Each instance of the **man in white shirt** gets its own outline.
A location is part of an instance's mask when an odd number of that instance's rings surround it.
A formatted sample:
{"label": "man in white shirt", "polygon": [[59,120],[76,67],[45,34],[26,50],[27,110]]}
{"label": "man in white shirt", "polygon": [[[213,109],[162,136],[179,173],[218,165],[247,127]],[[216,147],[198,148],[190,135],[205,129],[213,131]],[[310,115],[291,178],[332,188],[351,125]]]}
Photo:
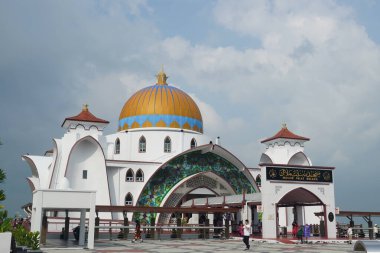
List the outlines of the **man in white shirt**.
{"label": "man in white shirt", "polygon": [[353,232],[351,227],[350,226],[347,230],[348,239],[349,239],[348,243],[351,244],[352,244],[352,236]]}
{"label": "man in white shirt", "polygon": [[245,220],[245,223],[243,229],[243,241],[245,244],[246,245],[246,249],[244,250],[249,250],[250,248],[249,239],[250,235],[251,227],[248,220]]}

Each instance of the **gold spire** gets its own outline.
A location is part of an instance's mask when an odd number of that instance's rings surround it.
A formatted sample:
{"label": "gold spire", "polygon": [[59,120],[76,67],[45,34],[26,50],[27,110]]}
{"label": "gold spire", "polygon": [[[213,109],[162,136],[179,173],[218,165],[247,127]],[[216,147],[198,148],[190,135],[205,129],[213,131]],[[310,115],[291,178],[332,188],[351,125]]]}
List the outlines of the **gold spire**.
{"label": "gold spire", "polygon": [[88,111],[88,104],[84,104],[82,108],[82,111]]}
{"label": "gold spire", "polygon": [[167,85],[166,81],[168,78],[164,71],[163,66],[163,64],[161,70],[156,76],[157,78],[157,85]]}

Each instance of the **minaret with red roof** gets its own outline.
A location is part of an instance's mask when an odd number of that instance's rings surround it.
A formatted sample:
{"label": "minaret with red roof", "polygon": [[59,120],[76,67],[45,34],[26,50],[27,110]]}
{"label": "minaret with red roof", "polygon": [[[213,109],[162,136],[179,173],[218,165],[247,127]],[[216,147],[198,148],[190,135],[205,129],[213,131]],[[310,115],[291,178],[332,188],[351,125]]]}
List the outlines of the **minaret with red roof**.
{"label": "minaret with red roof", "polygon": [[304,164],[311,165],[310,159],[303,153],[304,149],[304,143],[310,140],[309,138],[297,135],[292,132],[287,128],[286,124],[283,124],[282,129],[273,136],[263,140],[260,142],[265,144],[267,149],[263,155],[262,155],[260,163],[267,163],[286,164],[295,162]]}
{"label": "minaret with red roof", "polygon": [[67,129],[73,129],[78,128],[76,127],[80,125],[82,126],[86,129],[90,129],[91,127],[95,127],[99,130],[103,130],[109,123],[110,122],[96,117],[89,111],[88,106],[86,103],[85,106],[84,104],[82,110],[78,115],[71,117],[65,118],[64,122],[62,123],[62,127],[66,128]]}

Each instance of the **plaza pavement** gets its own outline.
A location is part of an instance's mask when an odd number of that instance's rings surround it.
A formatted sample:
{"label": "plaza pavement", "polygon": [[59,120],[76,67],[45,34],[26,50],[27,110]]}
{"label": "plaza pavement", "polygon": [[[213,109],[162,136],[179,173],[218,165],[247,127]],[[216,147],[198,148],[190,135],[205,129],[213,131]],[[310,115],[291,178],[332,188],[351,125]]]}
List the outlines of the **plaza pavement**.
{"label": "plaza pavement", "polygon": [[[124,240],[96,240],[94,250],[82,249],[74,245],[72,241],[63,245],[61,240],[51,240],[46,247],[42,247],[42,251],[48,253],[105,253],[128,252],[139,252],[176,253],[174,252],[183,253],[191,252],[202,253],[227,252],[244,252],[245,246],[241,240],[237,239],[222,240],[214,239],[205,240],[197,239],[191,239],[187,240],[146,240],[141,243],[134,243]],[[316,242],[312,244],[286,244],[275,241],[255,240],[250,240],[251,248],[248,252],[272,253],[273,252],[297,252],[318,253],[353,252],[353,246],[343,242]]]}

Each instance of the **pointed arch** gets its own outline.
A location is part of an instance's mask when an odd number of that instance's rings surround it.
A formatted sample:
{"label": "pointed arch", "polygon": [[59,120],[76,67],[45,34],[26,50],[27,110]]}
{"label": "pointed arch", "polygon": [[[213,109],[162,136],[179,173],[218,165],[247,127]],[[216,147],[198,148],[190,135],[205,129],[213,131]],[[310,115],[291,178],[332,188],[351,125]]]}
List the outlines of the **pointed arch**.
{"label": "pointed arch", "polygon": [[134,173],[132,169],[133,168],[129,168],[126,173],[125,181],[128,182],[133,182],[134,180]]}
{"label": "pointed arch", "polygon": [[139,152],[141,153],[145,153],[146,151],[146,138],[142,135],[139,140]]}
{"label": "pointed arch", "polygon": [[261,187],[261,175],[259,174],[257,175],[255,180],[258,187]]}
{"label": "pointed arch", "polygon": [[125,203],[124,201],[125,205],[133,205],[133,196],[130,192],[128,193],[127,194],[125,198]]}
{"label": "pointed arch", "polygon": [[277,206],[281,207],[300,205],[310,205],[308,206],[315,205],[322,205],[324,204],[319,197],[312,192],[302,187],[300,187],[288,192],[278,201]]}
{"label": "pointed arch", "polygon": [[143,169],[138,169],[138,171],[136,173],[136,182],[143,182],[144,180],[144,174],[142,170]]}
{"label": "pointed arch", "polygon": [[192,139],[190,143],[190,148],[194,148],[197,147],[197,143],[195,139],[196,138],[192,138]]}
{"label": "pointed arch", "polygon": [[311,165],[307,157],[304,153],[300,151],[292,156],[289,160],[288,164],[291,165],[312,166]]}
{"label": "pointed arch", "polygon": [[167,153],[171,153],[171,140],[169,136],[167,136],[164,141],[164,152]]}
{"label": "pointed arch", "polygon": [[261,156],[260,161],[260,165],[261,163],[268,164],[273,164],[273,163],[272,159],[266,154],[264,152]]}
{"label": "pointed arch", "polygon": [[114,154],[120,154],[120,140],[118,137],[115,142],[115,147]]}

